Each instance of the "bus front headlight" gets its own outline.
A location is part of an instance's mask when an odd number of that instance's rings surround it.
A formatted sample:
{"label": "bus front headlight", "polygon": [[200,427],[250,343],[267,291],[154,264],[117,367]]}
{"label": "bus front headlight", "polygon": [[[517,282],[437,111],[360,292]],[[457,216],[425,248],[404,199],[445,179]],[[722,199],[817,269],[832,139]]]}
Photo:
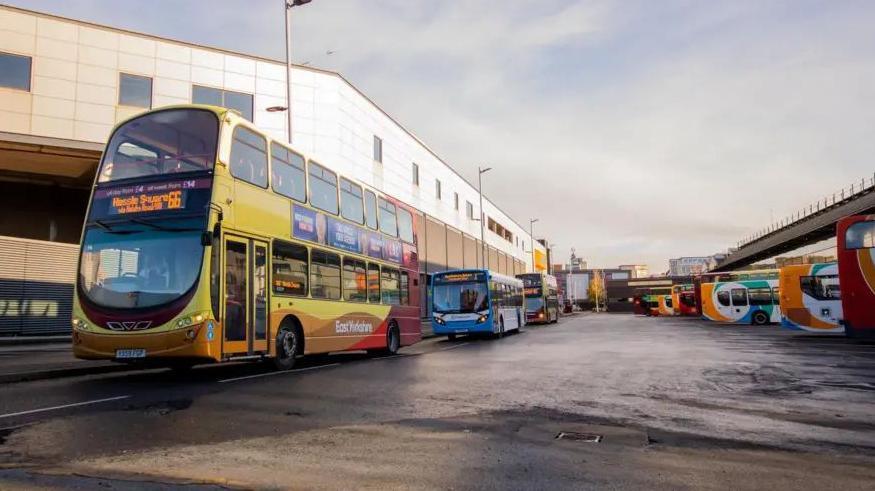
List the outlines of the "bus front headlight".
{"label": "bus front headlight", "polygon": [[194,324],[199,324],[207,319],[207,315],[204,313],[197,313],[179,318],[176,322],[176,328],[182,328],[190,326]]}
{"label": "bus front headlight", "polygon": [[84,320],[74,317],[71,322],[72,325],[74,329],[81,330],[88,330],[88,324]]}
{"label": "bus front headlight", "polygon": [[476,322],[477,323],[485,323],[489,316],[481,314],[478,318]]}

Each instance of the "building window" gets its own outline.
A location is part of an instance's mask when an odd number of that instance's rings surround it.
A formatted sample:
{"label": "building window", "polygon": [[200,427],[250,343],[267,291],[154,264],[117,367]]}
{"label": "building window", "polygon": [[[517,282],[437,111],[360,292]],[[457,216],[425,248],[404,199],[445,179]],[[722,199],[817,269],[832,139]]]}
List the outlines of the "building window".
{"label": "building window", "polygon": [[466,214],[469,220],[474,220],[474,211],[472,202],[466,201]]}
{"label": "building window", "polygon": [[151,108],[152,102],[152,79],[148,77],[120,73],[120,78],[118,104],[121,105],[145,108]]}
{"label": "building window", "polygon": [[459,198],[459,194],[456,192],[454,192],[454,206],[455,210],[459,211],[459,205],[460,201]]}
{"label": "building window", "polygon": [[420,182],[419,181],[419,167],[416,163],[412,163],[412,181],[414,185],[419,186]]}
{"label": "building window", "polygon": [[374,134],[373,147],[373,158],[375,162],[382,163],[383,161],[383,144],[382,139],[375,135]]}
{"label": "building window", "polygon": [[31,73],[32,61],[31,57],[10,54],[6,53],[0,53],[0,87],[5,87],[27,91],[30,91],[31,85]]}
{"label": "building window", "polygon": [[202,86],[193,85],[192,96],[192,102],[198,104],[206,104],[224,107],[236,110],[247,120],[253,121],[253,96],[249,94],[225,90]]}
{"label": "building window", "polygon": [[435,188],[436,198],[441,201],[442,195],[441,180],[436,180],[435,183]]}

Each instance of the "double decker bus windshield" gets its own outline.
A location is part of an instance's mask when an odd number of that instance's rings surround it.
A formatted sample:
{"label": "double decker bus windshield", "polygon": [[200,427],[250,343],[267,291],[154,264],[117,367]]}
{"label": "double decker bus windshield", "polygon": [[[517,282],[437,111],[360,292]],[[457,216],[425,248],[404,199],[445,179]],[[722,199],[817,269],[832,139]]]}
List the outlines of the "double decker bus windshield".
{"label": "double decker bus windshield", "polygon": [[214,113],[201,109],[171,109],[147,114],[123,124],[113,134],[106,148],[99,172],[98,182],[103,183],[133,178],[211,170],[215,162],[218,136],[218,118]]}
{"label": "double decker bus windshield", "polygon": [[157,306],[175,300],[192,288],[198,277],[204,248],[201,244],[203,218],[190,219],[150,221],[132,220],[108,225],[92,226],[86,232],[83,240],[79,276],[79,289],[86,297],[97,305],[110,308],[136,308]]}

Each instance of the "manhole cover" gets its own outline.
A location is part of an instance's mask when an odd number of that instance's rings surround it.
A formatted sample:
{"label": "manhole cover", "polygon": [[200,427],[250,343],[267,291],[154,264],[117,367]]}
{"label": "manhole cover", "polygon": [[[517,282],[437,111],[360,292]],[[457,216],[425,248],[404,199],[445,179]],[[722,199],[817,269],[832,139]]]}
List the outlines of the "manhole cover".
{"label": "manhole cover", "polygon": [[602,436],[600,435],[586,433],[574,432],[559,432],[555,438],[558,439],[590,443],[597,443],[602,440]]}

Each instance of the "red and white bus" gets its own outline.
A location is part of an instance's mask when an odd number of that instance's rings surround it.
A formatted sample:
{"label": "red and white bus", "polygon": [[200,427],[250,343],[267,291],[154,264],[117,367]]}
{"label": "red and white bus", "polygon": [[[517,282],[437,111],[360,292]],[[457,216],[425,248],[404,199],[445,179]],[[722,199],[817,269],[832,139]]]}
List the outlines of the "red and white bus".
{"label": "red and white bus", "polygon": [[844,218],[838,222],[836,231],[839,274],[839,281],[841,285],[841,301],[846,335],[854,337],[875,337],[875,215],[858,215]]}

